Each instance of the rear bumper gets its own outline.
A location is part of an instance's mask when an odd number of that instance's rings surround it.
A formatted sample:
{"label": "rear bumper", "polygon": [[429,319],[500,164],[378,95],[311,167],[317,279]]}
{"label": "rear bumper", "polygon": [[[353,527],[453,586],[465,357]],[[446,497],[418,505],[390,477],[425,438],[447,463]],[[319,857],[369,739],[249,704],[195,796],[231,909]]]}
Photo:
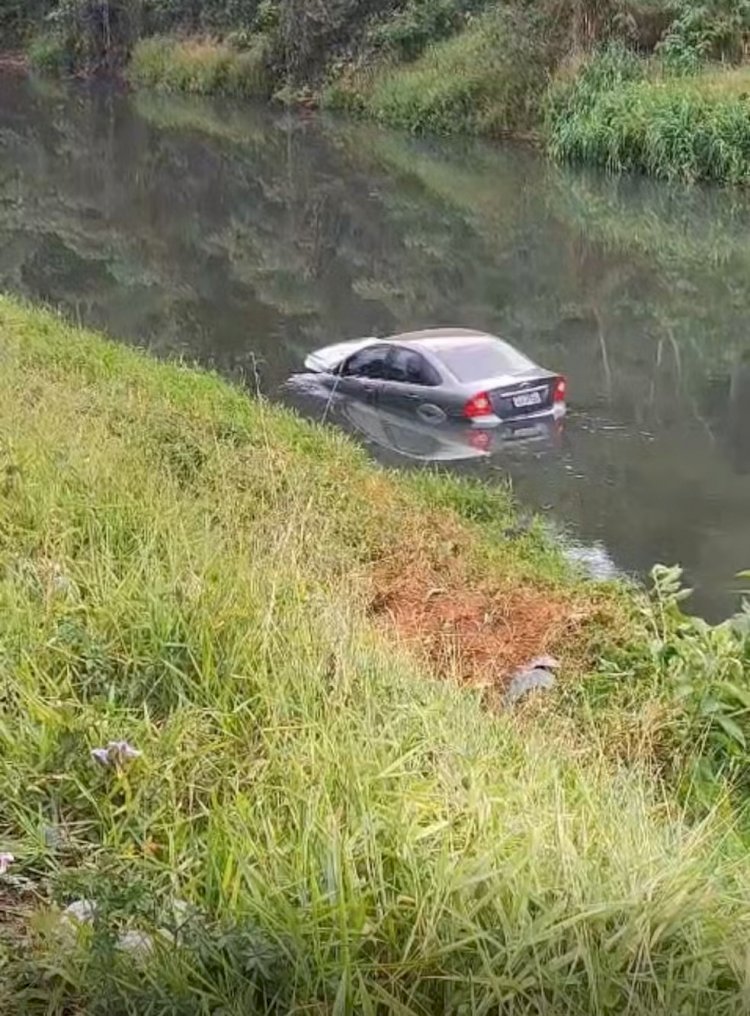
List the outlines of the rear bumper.
{"label": "rear bumper", "polygon": [[508,424],[526,422],[532,423],[536,421],[559,419],[566,415],[566,404],[561,402],[539,412],[515,414],[501,417],[494,414],[466,421],[471,427],[481,429],[494,428]]}

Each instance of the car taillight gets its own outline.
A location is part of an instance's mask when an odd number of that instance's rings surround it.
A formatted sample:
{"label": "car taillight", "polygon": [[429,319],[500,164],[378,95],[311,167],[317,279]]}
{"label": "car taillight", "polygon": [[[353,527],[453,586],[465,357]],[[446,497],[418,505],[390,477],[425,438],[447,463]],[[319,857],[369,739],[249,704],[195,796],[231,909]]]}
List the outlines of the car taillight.
{"label": "car taillight", "polygon": [[487,393],[481,392],[471,398],[464,407],[463,412],[464,417],[471,419],[492,415],[493,411],[491,402]]}
{"label": "car taillight", "polygon": [[561,376],[556,379],[554,385],[553,398],[553,402],[556,403],[564,402],[566,398],[567,384],[566,377]]}

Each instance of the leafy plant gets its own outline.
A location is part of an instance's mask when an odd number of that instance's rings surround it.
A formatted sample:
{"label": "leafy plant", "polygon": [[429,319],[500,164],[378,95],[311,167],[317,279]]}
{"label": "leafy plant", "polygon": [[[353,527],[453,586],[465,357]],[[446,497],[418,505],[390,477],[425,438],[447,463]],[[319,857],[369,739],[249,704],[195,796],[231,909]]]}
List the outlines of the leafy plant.
{"label": "leafy plant", "polygon": [[737,617],[713,627],[699,618],[684,616],[677,605],[686,592],[680,589],[680,569],[655,571],[656,617],[665,688],[676,706],[672,730],[687,764],[683,779],[700,791],[722,780],[738,786],[744,795],[750,792],[750,621],[750,612],[746,605]]}
{"label": "leafy plant", "polygon": [[421,54],[428,44],[437,42],[453,34],[466,23],[468,17],[482,6],[482,0],[409,0],[404,6],[373,23],[368,30],[367,39],[370,45],[392,57],[402,60],[412,60]]}
{"label": "leafy plant", "polygon": [[727,60],[738,62],[742,58],[746,39],[750,30],[750,0],[709,0],[705,3],[696,3],[691,0],[678,0],[676,15],[657,50],[671,68],[680,72],[693,73],[707,60]]}

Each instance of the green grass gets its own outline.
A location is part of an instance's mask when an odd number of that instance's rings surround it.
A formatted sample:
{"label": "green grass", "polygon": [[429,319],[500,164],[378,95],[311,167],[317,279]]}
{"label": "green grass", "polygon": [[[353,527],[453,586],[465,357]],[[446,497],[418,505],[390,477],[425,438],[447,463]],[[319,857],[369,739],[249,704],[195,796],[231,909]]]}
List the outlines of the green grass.
{"label": "green grass", "polygon": [[271,88],[267,65],[266,47],[262,36],[258,36],[249,48],[238,50],[227,44],[209,39],[156,36],[143,39],[135,45],[129,67],[129,80],[140,86],[187,93],[269,97]]}
{"label": "green grass", "polygon": [[587,82],[588,68],[575,81],[554,91],[548,119],[548,142],[551,153],[558,159],[598,165],[613,171],[639,171],[666,179],[705,180],[744,185],[750,180],[750,101],[745,70],[708,70],[695,75],[670,76],[643,63],[643,75],[608,83],[600,89]]}
{"label": "green grass", "polygon": [[[9,878],[0,878],[0,1007],[4,1013],[147,1013],[351,1012],[674,1013],[732,1016],[747,1010],[748,854],[737,846],[730,814],[716,807],[694,826],[639,764],[611,766],[598,724],[572,735],[562,711],[511,717],[488,713],[477,694],[434,679],[397,639],[374,625],[366,607],[373,591],[373,562],[416,546],[439,561],[462,553],[468,574],[499,576],[520,588],[534,581],[584,604],[596,594],[574,579],[537,529],[515,541],[501,537],[514,515],[508,495],[427,475],[413,481],[379,472],[343,437],[308,425],[198,370],[163,364],[64,325],[58,318],[0,298],[0,786],[0,847],[18,858]],[[144,753],[121,773],[100,769],[89,758],[91,748],[125,737]],[[116,939],[125,929],[170,930],[177,942],[157,937],[152,958],[139,962],[117,951]],[[82,896],[98,902],[97,920],[75,935],[60,928],[54,908]],[[599,640],[619,615],[614,607],[588,636]],[[643,651],[657,653],[656,627]]]}
{"label": "green grass", "polygon": [[359,113],[384,124],[417,133],[465,133],[495,136],[521,128],[527,129],[534,124],[539,101],[546,82],[543,50],[532,36],[528,18],[494,10],[478,18],[463,32],[429,46],[417,60],[411,63],[390,64],[345,75],[332,83],[322,97],[325,105]]}

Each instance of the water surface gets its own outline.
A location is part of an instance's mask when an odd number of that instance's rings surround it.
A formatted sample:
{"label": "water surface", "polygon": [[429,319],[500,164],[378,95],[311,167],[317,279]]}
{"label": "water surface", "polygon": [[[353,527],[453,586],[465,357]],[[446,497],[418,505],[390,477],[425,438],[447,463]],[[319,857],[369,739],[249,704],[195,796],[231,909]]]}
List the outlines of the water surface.
{"label": "water surface", "polygon": [[[74,318],[161,353],[193,356],[274,395],[316,346],[347,337],[456,323],[499,332],[539,361],[569,377],[571,414],[556,440],[452,458],[442,464],[498,482],[510,475],[522,502],[545,513],[604,564],[643,575],[654,561],[682,563],[695,592],[693,607],[714,618],[737,606],[735,571],[750,566],[750,200],[743,195],[555,168],[524,149],[460,142],[421,142],[359,125],[282,115],[232,104],[140,94],[133,96],[0,77],[0,287],[60,306]],[[402,442],[364,426],[372,453],[391,464],[424,466],[430,449]]]}

